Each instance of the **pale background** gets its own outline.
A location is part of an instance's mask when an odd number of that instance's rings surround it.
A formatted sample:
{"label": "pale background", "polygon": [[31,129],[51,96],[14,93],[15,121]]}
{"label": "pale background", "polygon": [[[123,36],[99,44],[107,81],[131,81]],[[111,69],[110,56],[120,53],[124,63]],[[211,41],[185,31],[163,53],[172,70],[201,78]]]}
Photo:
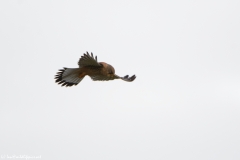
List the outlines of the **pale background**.
{"label": "pale background", "polygon": [[[1,73],[0,106],[0,155],[17,155],[41,156],[41,159],[51,160],[55,159],[62,160],[70,159],[89,160],[240,160],[240,8],[240,0],[202,0],[196,1],[184,0],[180,1],[176,0],[161,1],[157,0],[123,0],[119,1],[107,0],[82,0],[70,1],[48,0],[42,1],[8,0],[0,2],[0,54]],[[114,66],[117,74],[121,76],[137,74],[135,82],[130,83],[119,80],[108,82],[93,82],[88,76],[77,86],[69,88],[61,87],[54,83],[54,76],[58,69],[65,67],[77,67],[78,58],[86,51],[92,52],[98,56],[98,60],[106,62]]]}

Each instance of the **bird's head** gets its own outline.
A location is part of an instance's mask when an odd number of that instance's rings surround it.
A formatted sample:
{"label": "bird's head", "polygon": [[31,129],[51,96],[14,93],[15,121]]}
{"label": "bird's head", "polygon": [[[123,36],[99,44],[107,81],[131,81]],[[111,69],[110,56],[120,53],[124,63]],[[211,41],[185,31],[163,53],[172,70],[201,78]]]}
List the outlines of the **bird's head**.
{"label": "bird's head", "polygon": [[115,74],[115,70],[112,66],[108,64],[107,69],[107,73],[110,75],[114,75]]}
{"label": "bird's head", "polygon": [[104,73],[106,76],[110,76],[111,77],[115,75],[115,70],[111,65],[104,62],[100,62],[100,63],[103,68]]}

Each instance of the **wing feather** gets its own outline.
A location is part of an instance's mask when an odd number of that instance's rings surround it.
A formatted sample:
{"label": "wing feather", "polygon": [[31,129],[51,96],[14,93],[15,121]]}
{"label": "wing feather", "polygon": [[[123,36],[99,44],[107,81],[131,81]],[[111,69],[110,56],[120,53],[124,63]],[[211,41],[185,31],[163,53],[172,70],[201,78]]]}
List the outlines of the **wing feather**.
{"label": "wing feather", "polygon": [[116,79],[116,77],[110,77],[102,75],[94,75],[90,76],[93,81],[107,81]]}
{"label": "wing feather", "polygon": [[136,76],[134,75],[130,77],[128,76],[130,75],[123,76],[125,77],[120,77],[116,75],[117,77],[125,81],[130,82],[134,81],[136,78]]}
{"label": "wing feather", "polygon": [[94,59],[93,53],[91,53],[91,56],[87,51],[85,55],[85,52],[84,55],[80,58],[78,63],[79,67],[92,66],[102,66],[98,63],[97,59],[97,57],[96,55]]}
{"label": "wing feather", "polygon": [[130,77],[127,75],[123,77],[119,77],[118,75],[114,75],[114,77],[110,77],[102,75],[93,75],[91,76],[90,76],[93,81],[105,81],[117,79],[121,79],[125,81],[130,82],[134,81],[136,78],[136,76],[134,75]]}

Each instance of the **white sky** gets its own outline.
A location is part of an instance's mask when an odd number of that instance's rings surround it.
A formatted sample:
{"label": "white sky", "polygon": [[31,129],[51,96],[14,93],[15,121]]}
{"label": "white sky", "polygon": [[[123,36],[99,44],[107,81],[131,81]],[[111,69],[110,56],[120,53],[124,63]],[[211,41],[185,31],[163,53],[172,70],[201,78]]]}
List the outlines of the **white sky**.
{"label": "white sky", "polygon": [[[155,0],[126,0],[116,1],[106,0],[96,1],[90,0],[66,1],[52,0],[38,1],[12,0],[10,1],[0,1],[0,59],[1,69],[0,130],[0,156],[17,156],[21,155],[36,156],[41,155],[41,159],[48,160],[54,159],[63,160],[69,159],[92,160],[240,160],[240,155],[240,24],[240,0],[205,0],[193,1],[185,0],[181,1],[173,0],[163,1]],[[98,60],[112,64],[119,76],[137,74],[135,82],[130,83],[119,80],[108,82],[94,82],[88,76],[77,86],[69,88],[61,87],[54,82],[54,76],[59,68],[66,67],[72,68],[78,67],[77,62],[81,55],[88,50],[98,56]]]}

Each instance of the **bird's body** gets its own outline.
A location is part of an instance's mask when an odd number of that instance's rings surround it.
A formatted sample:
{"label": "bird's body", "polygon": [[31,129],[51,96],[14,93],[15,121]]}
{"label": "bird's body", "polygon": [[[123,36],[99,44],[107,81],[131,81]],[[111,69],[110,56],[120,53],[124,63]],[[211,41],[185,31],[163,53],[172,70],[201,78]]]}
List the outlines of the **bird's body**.
{"label": "bird's body", "polygon": [[87,54],[84,54],[80,59],[78,63],[79,67],[80,68],[65,68],[59,71],[55,77],[56,81],[56,83],[60,84],[63,86],[71,86],[76,85],[87,75],[91,77],[93,81],[104,81],[117,79],[121,79],[125,81],[131,82],[132,81],[137,77],[134,75],[132,77],[128,77],[128,75],[124,77],[120,77],[115,74],[115,70],[111,65],[104,62],[97,62],[97,57],[94,58],[92,53],[91,52],[91,57],[87,51]]}
{"label": "bird's body", "polygon": [[114,74],[115,72],[114,68],[110,65],[104,62],[98,62],[103,66],[85,66],[83,67],[78,69],[79,74],[78,72],[80,78],[82,78],[87,75],[91,77],[98,76],[96,75],[100,76],[104,76],[103,75],[110,78],[114,78]]}

